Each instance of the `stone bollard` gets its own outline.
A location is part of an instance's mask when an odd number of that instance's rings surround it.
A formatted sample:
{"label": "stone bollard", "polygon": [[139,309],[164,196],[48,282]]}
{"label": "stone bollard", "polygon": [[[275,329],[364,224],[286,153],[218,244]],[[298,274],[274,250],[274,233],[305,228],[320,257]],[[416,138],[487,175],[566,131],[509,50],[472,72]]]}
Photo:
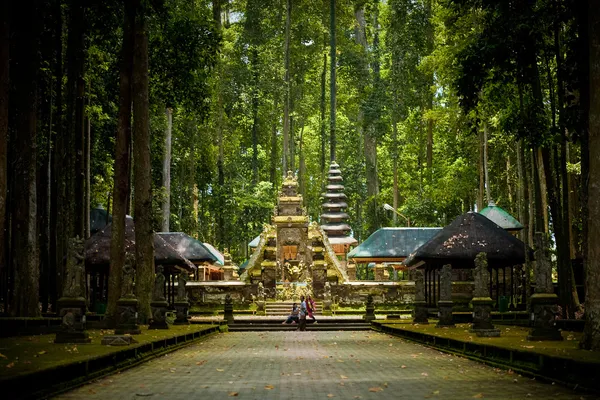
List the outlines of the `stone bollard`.
{"label": "stone bollard", "polygon": [[448,264],[442,267],[440,278],[440,298],[438,302],[438,314],[439,320],[435,327],[451,327],[455,326],[453,320],[452,310],[453,306],[453,302],[451,296],[452,289],[451,266],[452,265]]}
{"label": "stone bollard", "polygon": [[188,316],[188,312],[190,304],[188,300],[186,291],[187,277],[187,273],[180,272],[178,276],[177,298],[174,305],[176,312],[176,318],[173,325],[189,325]]}
{"label": "stone bollard", "polygon": [[375,309],[373,301],[373,297],[370,293],[367,297],[366,306],[366,310],[365,314],[363,318],[365,321],[370,322],[376,319],[375,314]]}
{"label": "stone bollard", "polygon": [[428,324],[428,308],[425,299],[424,270],[416,270],[415,291],[415,297],[413,317],[413,324]]}
{"label": "stone bollard", "polygon": [[148,329],[168,329],[169,327],[166,319],[166,315],[168,308],[168,302],[165,300],[164,289],[166,279],[163,273],[163,267],[159,265],[157,268],[157,272],[155,278],[153,294],[151,305],[152,318],[150,323]]}
{"label": "stone bollard", "polygon": [[493,327],[491,316],[491,309],[493,301],[489,296],[488,288],[489,276],[487,257],[486,253],[481,252],[475,257],[474,282],[474,296],[472,300],[473,308],[473,323],[470,332],[476,333],[478,337],[496,337],[500,336],[500,330]]}
{"label": "stone bollard", "polygon": [[131,335],[142,333],[137,323],[138,315],[137,309],[138,301],[136,298],[122,298],[117,301],[117,309],[115,333],[117,335],[124,335],[128,334]]}
{"label": "stone bollard", "polygon": [[526,340],[533,341],[547,340],[560,341],[564,339],[555,324],[555,316],[557,311],[558,297],[553,291],[551,276],[551,266],[547,252],[546,240],[544,234],[540,232],[536,232],[535,237],[535,273],[536,285],[535,292],[531,297],[531,320],[532,328]]}
{"label": "stone bollard", "polygon": [[224,319],[227,323],[229,325],[234,323],[233,308],[233,303],[230,294],[227,294],[225,298],[224,311]]}

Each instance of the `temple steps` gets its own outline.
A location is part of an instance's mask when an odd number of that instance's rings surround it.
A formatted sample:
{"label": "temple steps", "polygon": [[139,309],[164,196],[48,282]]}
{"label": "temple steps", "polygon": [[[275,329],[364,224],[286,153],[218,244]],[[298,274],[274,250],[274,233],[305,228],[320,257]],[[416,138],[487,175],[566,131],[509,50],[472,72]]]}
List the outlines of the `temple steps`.
{"label": "temple steps", "polygon": [[[265,310],[266,316],[288,316],[291,312],[294,302],[293,301],[289,302],[267,302],[265,305]],[[313,313],[317,316],[321,315],[322,307],[322,302],[315,302],[317,312]],[[299,301],[295,302],[299,304]]]}
{"label": "temple steps", "polygon": [[[284,318],[263,320],[235,319],[234,323],[229,325],[229,332],[256,331],[294,331],[298,328],[298,324],[282,324]],[[309,320],[306,327],[306,331],[365,331],[371,329],[371,324],[361,319],[329,319],[325,320],[321,320],[316,324]]]}

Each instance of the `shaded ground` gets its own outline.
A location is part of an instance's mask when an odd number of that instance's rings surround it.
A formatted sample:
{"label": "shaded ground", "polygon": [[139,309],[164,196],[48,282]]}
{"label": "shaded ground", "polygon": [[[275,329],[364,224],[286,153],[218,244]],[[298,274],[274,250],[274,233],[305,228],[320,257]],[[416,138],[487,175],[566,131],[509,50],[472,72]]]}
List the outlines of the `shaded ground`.
{"label": "shaded ground", "polygon": [[202,398],[217,399],[235,397],[250,399],[417,399],[421,398],[456,399],[594,399],[594,396],[580,394],[569,389],[524,378],[509,371],[498,370],[479,363],[443,353],[384,334],[373,332],[245,332],[214,335],[198,343],[119,374],[113,375],[57,397],[61,399],[189,399]]}

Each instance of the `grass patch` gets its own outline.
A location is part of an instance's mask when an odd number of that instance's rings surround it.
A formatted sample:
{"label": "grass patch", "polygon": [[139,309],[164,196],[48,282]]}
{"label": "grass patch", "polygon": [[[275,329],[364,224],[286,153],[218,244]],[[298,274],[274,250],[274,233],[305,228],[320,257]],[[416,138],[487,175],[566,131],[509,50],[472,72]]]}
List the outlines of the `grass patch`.
{"label": "grass patch", "polygon": [[417,332],[442,338],[448,338],[470,343],[474,343],[507,349],[537,353],[553,357],[558,357],[572,359],[580,361],[600,363],[600,352],[595,352],[579,349],[579,342],[583,333],[562,331],[563,341],[527,341],[526,337],[530,331],[529,327],[495,325],[501,332],[501,337],[477,337],[474,333],[470,333],[471,324],[458,324],[453,328],[435,328],[436,321],[430,320],[428,325],[413,325],[411,320],[396,320],[383,323],[381,325],[409,331]]}
{"label": "grass patch", "polygon": [[136,347],[148,343],[189,333],[199,332],[213,326],[209,325],[195,325],[173,325],[167,330],[148,330],[146,326],[141,326],[142,333],[134,336],[138,343],[128,346],[111,346],[101,345],[102,336],[114,334],[114,330],[88,330],[91,340],[91,344],[54,344],[55,334],[0,338],[0,378],[7,378],[82,361]]}

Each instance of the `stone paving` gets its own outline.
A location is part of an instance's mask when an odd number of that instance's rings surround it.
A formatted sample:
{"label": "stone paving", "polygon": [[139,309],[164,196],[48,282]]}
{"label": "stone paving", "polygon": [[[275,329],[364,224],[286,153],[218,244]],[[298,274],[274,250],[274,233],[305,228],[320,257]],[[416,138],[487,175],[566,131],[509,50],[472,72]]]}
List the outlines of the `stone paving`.
{"label": "stone paving", "polygon": [[599,397],[579,393],[558,385],[536,381],[511,372],[492,368],[485,365],[376,332],[347,332],[253,332],[225,333],[211,336],[196,344],[146,363],[138,367],[99,380],[58,396],[57,399],[92,399],[123,400],[149,398],[154,399],[224,399],[232,397],[247,399],[415,399],[578,399],[591,400]]}

